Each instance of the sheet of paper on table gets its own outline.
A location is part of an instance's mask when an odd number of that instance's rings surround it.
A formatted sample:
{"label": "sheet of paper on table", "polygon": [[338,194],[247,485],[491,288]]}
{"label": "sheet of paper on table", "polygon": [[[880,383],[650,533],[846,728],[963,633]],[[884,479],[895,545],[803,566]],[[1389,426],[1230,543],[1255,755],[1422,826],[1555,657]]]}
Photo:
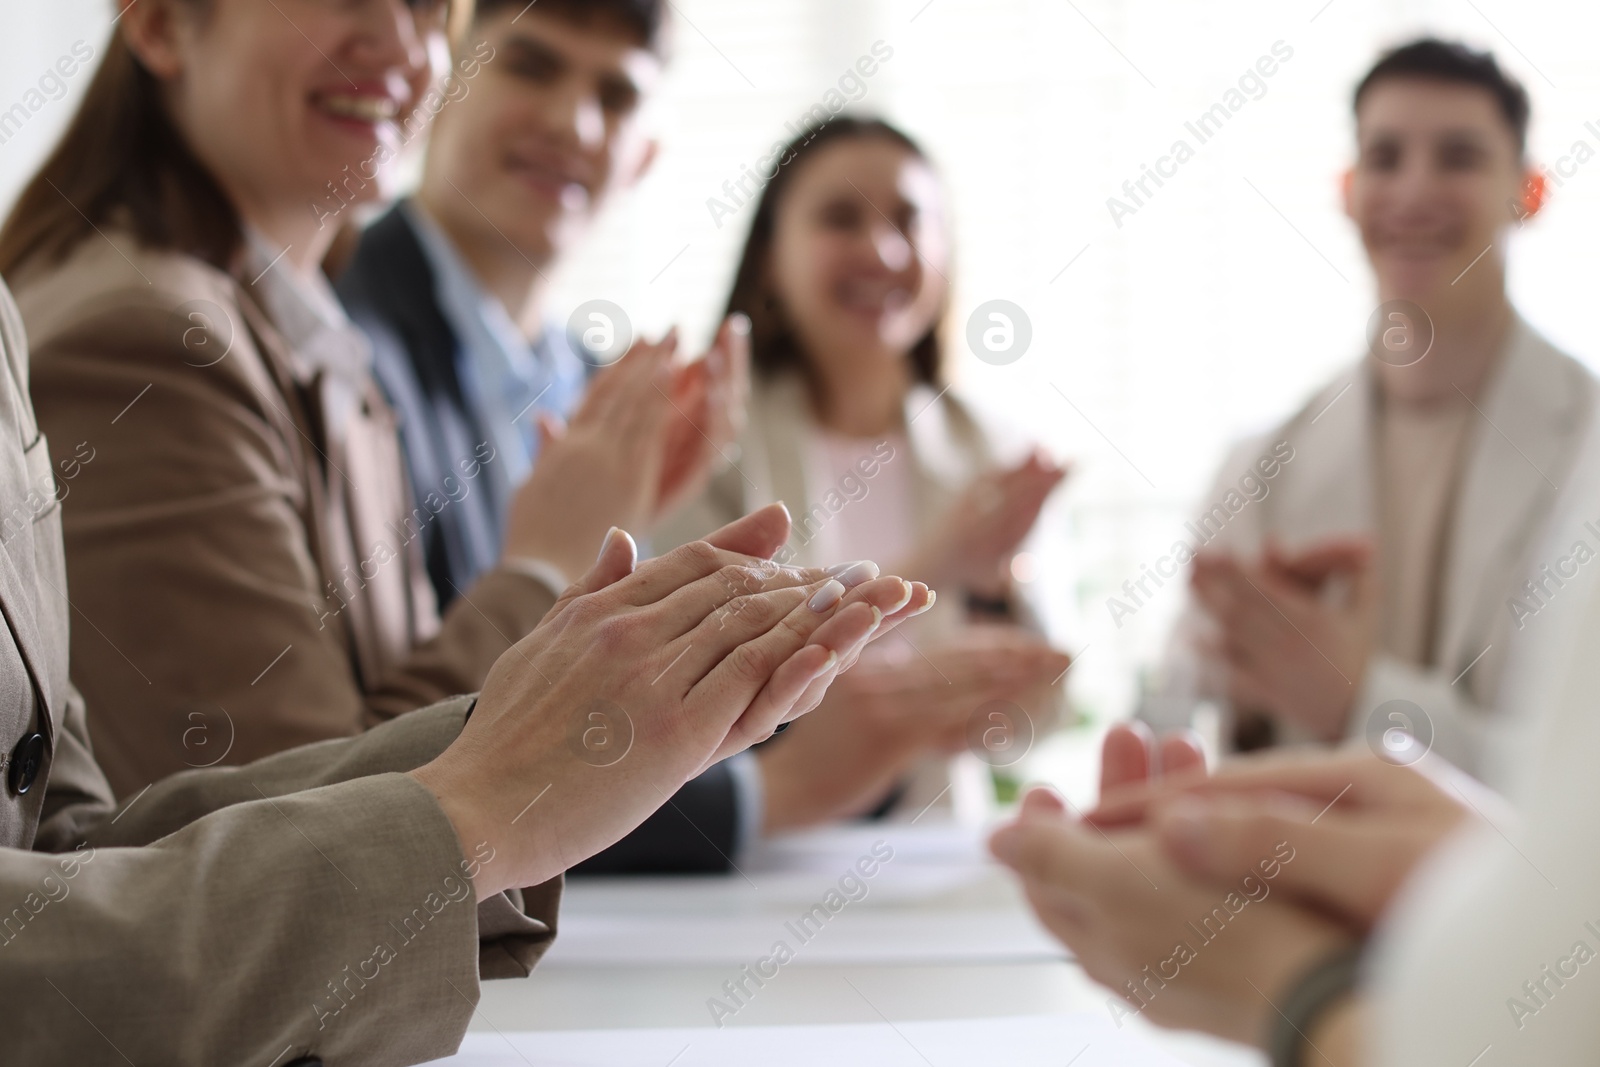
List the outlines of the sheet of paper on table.
{"label": "sheet of paper on table", "polygon": [[497,1034],[469,1032],[460,1052],[429,1067],[762,1067],[964,1067],[968,1065],[1030,1067],[1182,1067],[1181,1062],[1142,1040],[1117,1030],[1105,1016],[1077,1015],[839,1025],[651,1030],[569,1031]]}
{"label": "sheet of paper on table", "polygon": [[1009,875],[987,856],[979,829],[948,826],[910,826],[887,823],[836,828],[764,842],[726,876],[570,880],[562,904],[559,936],[541,966],[741,965],[771,954],[780,941],[793,952],[793,965],[979,963],[1065,959],[1068,953],[1034,920]]}

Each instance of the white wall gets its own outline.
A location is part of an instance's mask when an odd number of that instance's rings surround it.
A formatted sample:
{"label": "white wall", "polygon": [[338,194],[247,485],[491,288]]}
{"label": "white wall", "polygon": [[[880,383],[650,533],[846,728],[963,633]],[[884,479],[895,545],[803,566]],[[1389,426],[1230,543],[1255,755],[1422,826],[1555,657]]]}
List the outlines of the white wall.
{"label": "white wall", "polygon": [[[761,0],[676,0],[682,17],[662,116],[669,147],[650,181],[611,213],[590,247],[560,278],[564,305],[602,296],[621,302],[645,327],[679,321],[703,337],[723,299],[746,213],[717,228],[705,204],[878,39],[895,49],[858,106],[886,112],[923,139],[943,166],[953,195],[958,245],[958,322],[980,301],[1002,296],[1024,306],[1034,326],[1033,350],[1018,364],[993,368],[963,353],[962,386],[1079,464],[1072,488],[1055,506],[1041,581],[1076,646],[1090,646],[1074,676],[1079,701],[1106,715],[1126,707],[1136,664],[1150,658],[1178,596],[1173,592],[1118,630],[1107,615],[1104,597],[1166,548],[1229,438],[1284,411],[1358,350],[1373,299],[1358,245],[1336,206],[1336,180],[1350,152],[1349,88],[1380,47],[1427,28],[1491,47],[1530,86],[1537,114],[1532,149],[1551,163],[1581,139],[1600,150],[1600,85],[1592,53],[1600,14],[1575,0],[1230,0]],[[1592,243],[1600,228],[1600,159],[1568,178],[1545,214],[1519,238],[1512,263],[1515,297],[1535,323],[1586,359],[1600,353]],[[0,108],[19,98],[80,37],[99,46],[110,0],[12,1],[0,45]],[[1254,100],[1136,215],[1113,224],[1105,200],[1185,133],[1182,124],[1210,106],[1279,39],[1295,50]],[[71,99],[47,105],[0,153],[0,202],[10,196],[68,114]]]}

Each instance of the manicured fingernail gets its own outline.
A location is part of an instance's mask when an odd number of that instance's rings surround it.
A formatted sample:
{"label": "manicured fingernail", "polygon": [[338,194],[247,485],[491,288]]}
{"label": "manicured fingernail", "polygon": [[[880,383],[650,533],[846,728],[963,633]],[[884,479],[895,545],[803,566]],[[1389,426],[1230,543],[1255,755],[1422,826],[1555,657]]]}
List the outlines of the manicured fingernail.
{"label": "manicured fingernail", "polygon": [[751,320],[747,315],[741,312],[735,312],[729,319],[730,329],[735,335],[748,336],[751,331]]}
{"label": "manicured fingernail", "polygon": [[937,592],[931,588],[928,591],[928,598],[926,604],[916,613],[919,615],[931,610],[935,603],[937,598]]}
{"label": "manicured fingernail", "polygon": [[809,607],[816,612],[824,612],[835,606],[842,598],[846,590],[845,586],[836,579],[831,579],[825,584],[819,588],[809,601]]}
{"label": "manicured fingernail", "polygon": [[614,539],[618,534],[622,532],[619,527],[611,526],[602,541],[601,547],[596,562],[603,558]]}
{"label": "manicured fingernail", "polygon": [[834,565],[824,572],[836,578],[848,589],[853,588],[867,581],[877,578],[881,572],[877,564],[869,560],[863,560]]}
{"label": "manicured fingernail", "polygon": [[813,677],[813,681],[823,676],[836,667],[838,663],[839,659],[837,652],[830,650],[829,654],[825,661],[815,670]]}
{"label": "manicured fingernail", "polygon": [[912,586],[901,578],[901,594],[894,603],[888,610],[890,614],[897,612],[903,608],[910,602],[914,591]]}

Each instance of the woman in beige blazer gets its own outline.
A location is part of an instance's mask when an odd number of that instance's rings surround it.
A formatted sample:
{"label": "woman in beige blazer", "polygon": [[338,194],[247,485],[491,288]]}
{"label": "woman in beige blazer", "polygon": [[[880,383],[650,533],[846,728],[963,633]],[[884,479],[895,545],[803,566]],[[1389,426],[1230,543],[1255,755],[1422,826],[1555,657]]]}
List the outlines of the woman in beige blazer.
{"label": "woman in beige blazer", "polygon": [[[154,1063],[183,1067],[223,1064],[411,1064],[454,1052],[476,1009],[482,979],[525,976],[552,942],[563,869],[617,840],[700,767],[736,752],[810,706],[866,640],[928,604],[927,589],[880,577],[844,594],[828,574],[788,570],[751,598],[726,578],[753,555],[768,556],[787,538],[788,519],[774,507],[670,556],[638,565],[629,538],[614,530],[599,557],[535,630],[498,661],[479,698],[455,697],[353,737],[303,747],[245,765],[175,774],[117,804],[90,747],[84,702],[69,680],[66,580],[59,523],[77,468],[53,461],[28,399],[28,365],[20,317],[0,282],[0,499],[7,503],[0,552],[0,979],[0,1002],[13,1006],[5,1062]],[[652,741],[623,760],[589,762],[565,744],[578,707],[623,706]]]}
{"label": "woman in beige blazer", "polygon": [[[310,741],[347,735],[449,695],[478,689],[497,656],[537,624],[569,577],[586,570],[609,524],[638,529],[714,445],[701,434],[674,434],[663,390],[667,347],[642,347],[598,379],[586,405],[513,504],[503,565],[480,579],[441,620],[424,572],[418,533],[435,515],[473,491],[495,454],[488,442],[460,461],[456,489],[411,500],[392,414],[369,370],[369,351],[317,269],[353,202],[375,198],[387,163],[451,94],[488,75],[474,53],[434,88],[429,48],[442,48],[452,7],[441,0],[330,5],[299,0],[247,32],[216,10],[239,0],[149,0],[128,6],[94,85],[59,147],[24,192],[0,239],[0,268],[12,283],[33,343],[33,394],[42,426],[75,473],[64,518],[74,620],[74,678],[93,706],[118,709],[92,721],[96,750],[117,793],[125,795],[183,768],[243,762]],[[689,409],[715,438],[724,422]],[[691,442],[668,455],[662,440]]]}
{"label": "woman in beige blazer", "polygon": [[[870,807],[911,767],[927,758],[903,795],[902,808],[914,814],[938,798],[959,808],[981,807],[988,780],[975,760],[953,764],[971,789],[953,788],[948,755],[967,748],[1005,765],[1057,717],[1054,691],[1068,661],[1042,641],[1010,574],[1013,556],[1064,472],[1036,453],[1010,469],[1000,464],[995,437],[970,408],[952,395],[944,378],[940,326],[948,302],[948,244],[937,177],[924,153],[905,134],[880,121],[841,117],[772,156],[777,169],[756,206],[728,308],[750,316],[755,379],[748,421],[736,462],[659,534],[659,548],[691,540],[753,506],[782,500],[796,519],[786,556],[796,561],[855,557],[891,560],[938,591],[942,605],[856,671],[852,685],[829,698],[838,715],[882,724],[880,794],[858,800]],[[823,736],[823,720],[787,733],[771,755]]]}

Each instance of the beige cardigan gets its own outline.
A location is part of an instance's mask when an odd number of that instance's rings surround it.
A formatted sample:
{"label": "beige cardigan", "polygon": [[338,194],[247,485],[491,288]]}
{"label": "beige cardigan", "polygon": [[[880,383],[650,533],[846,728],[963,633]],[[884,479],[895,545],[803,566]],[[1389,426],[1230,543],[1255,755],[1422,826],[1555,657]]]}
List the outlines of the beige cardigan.
{"label": "beige cardigan", "polygon": [[96,751],[119,796],[186,767],[243,762],[307,742],[351,735],[385,719],[454,694],[476,690],[499,654],[534,626],[554,601],[549,590],[527,575],[500,570],[485,575],[440,621],[424,570],[415,531],[432,516],[426,505],[413,510],[393,414],[370,377],[357,409],[335,415],[327,376],[288,348],[248,285],[193,258],[141,248],[124,232],[84,240],[63,264],[15,278],[17,298],[33,344],[33,400],[58,462],[81,461],[62,509],[74,611],[72,676],[96,712],[90,724]]}

